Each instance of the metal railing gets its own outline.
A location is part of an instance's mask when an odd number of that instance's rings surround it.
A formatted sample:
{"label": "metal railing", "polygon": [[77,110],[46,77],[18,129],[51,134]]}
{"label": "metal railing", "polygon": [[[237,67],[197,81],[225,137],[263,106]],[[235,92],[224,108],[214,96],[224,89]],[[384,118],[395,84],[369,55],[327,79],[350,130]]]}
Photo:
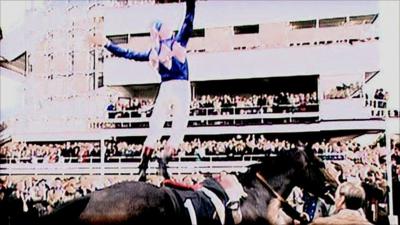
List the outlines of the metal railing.
{"label": "metal railing", "polygon": [[[55,162],[50,161],[46,160],[46,157],[22,157],[18,158],[16,157],[8,156],[0,158],[0,165],[9,164],[44,164],[48,165],[55,164],[94,164],[102,162],[100,156],[72,157],[61,157]],[[182,162],[205,162],[238,161],[256,161],[261,159],[265,157],[274,157],[277,155],[270,152],[266,152],[262,154],[252,154],[216,155],[204,155],[202,156],[194,154],[195,155],[187,155],[174,157],[171,161],[179,163]],[[107,163],[119,163],[136,162],[140,162],[141,157],[137,155],[135,156],[105,156],[104,160],[106,164]],[[318,153],[317,156],[324,160],[341,160],[345,158],[345,155],[341,153]]]}
{"label": "metal railing", "polygon": [[[125,157],[114,157],[118,162],[92,163],[67,163],[63,162],[51,163],[16,163],[0,164],[0,175],[79,175],[106,175],[110,174],[121,175],[132,175],[138,173],[139,162],[122,162]],[[223,171],[230,172],[242,172],[246,171],[248,166],[259,162],[258,160],[267,156],[264,154],[247,154],[243,155],[236,155],[232,157],[229,157],[225,155],[215,155],[202,158],[195,156],[182,156],[172,161],[168,164],[170,172],[174,174],[191,174],[199,171],[204,172],[215,173]],[[338,153],[332,154],[319,154],[325,160],[339,160],[344,159],[345,155]],[[157,173],[158,169],[158,162],[150,162],[148,173],[153,174]],[[275,157],[276,155],[270,153],[269,157]],[[139,161],[141,157],[132,157]],[[99,157],[91,157],[89,158],[99,159]],[[71,157],[75,159],[78,157]]]}
{"label": "metal railing", "polygon": [[366,99],[365,102],[365,106],[371,108],[371,116],[376,117],[387,117],[385,116],[392,118],[400,118],[400,116],[399,109],[389,109],[387,104],[387,100],[381,99],[369,99],[371,100]]}
{"label": "metal railing", "polygon": [[[223,107],[217,108],[213,107],[192,109],[189,118],[189,127],[208,126],[218,126],[222,125],[227,126],[242,125],[250,123],[260,124],[276,122],[281,123],[291,123],[295,120],[304,120],[304,122],[315,122],[319,117],[319,104],[315,103],[304,105],[304,109],[300,106],[288,105],[284,105],[269,107],[265,106],[247,107]],[[108,111],[108,119],[92,121],[89,124],[89,128],[93,129],[102,128],[145,128],[150,116],[150,110],[145,111],[137,110],[126,110],[122,111]],[[167,127],[171,125],[168,122]]]}

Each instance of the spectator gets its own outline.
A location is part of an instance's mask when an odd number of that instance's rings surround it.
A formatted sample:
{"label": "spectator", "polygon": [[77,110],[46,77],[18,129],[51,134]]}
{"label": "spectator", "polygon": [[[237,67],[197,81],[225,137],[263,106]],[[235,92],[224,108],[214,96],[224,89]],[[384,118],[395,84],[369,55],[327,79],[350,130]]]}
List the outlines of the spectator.
{"label": "spectator", "polygon": [[365,192],[361,186],[348,182],[342,184],[337,190],[335,198],[335,202],[336,214],[329,217],[320,217],[315,219],[310,225],[324,225],[328,224],[347,225],[373,225],[366,219],[362,209],[363,203],[365,199]]}
{"label": "spectator", "polygon": [[351,83],[348,85],[343,83],[341,86],[337,86],[333,88],[327,92],[324,93],[324,99],[336,99],[355,98],[360,98],[362,94],[359,92],[362,92],[362,87],[359,82],[355,82],[357,83]]}
{"label": "spectator", "polygon": [[[191,100],[191,115],[220,115],[243,114],[269,113],[276,112],[299,111],[306,111],[313,110],[313,107],[307,107],[310,105],[318,103],[316,92],[308,93],[301,93],[297,94],[291,93],[286,93],[286,95],[282,92],[278,95],[270,94],[254,95],[232,96],[227,94],[220,96],[203,95],[199,98]],[[120,97],[114,105],[118,106],[113,110],[109,111],[109,118],[140,117],[147,117],[151,114],[147,112],[153,107],[153,101],[149,99],[139,99],[135,98],[131,100],[129,97]],[[128,105],[122,103],[120,99],[129,99],[131,103]],[[301,106],[301,110],[297,109]],[[234,106],[236,110],[233,109]]]}

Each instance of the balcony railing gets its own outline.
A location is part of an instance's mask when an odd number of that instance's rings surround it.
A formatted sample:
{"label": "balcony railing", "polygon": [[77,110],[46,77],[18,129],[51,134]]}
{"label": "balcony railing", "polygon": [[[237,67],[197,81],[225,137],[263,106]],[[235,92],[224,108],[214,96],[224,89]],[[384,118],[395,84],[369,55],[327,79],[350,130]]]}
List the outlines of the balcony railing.
{"label": "balcony railing", "polygon": [[[318,120],[319,116],[318,110],[320,105],[316,103],[310,103],[304,106],[290,105],[278,105],[271,107],[266,106],[244,107],[221,107],[217,108],[213,107],[193,108],[190,110],[189,127],[208,126],[230,126],[253,125],[267,124],[280,123],[292,123],[300,121],[304,123],[314,122]],[[126,110],[122,111],[109,111],[108,113],[109,119],[101,120],[91,122],[89,126],[91,128],[144,128],[148,127],[148,122],[151,115],[151,110]],[[167,120],[166,128],[171,126],[170,121]]]}
{"label": "balcony railing", "polygon": [[[273,113],[306,112],[317,112],[319,104],[317,103],[308,103],[304,105],[299,105],[285,104],[270,106],[251,106],[237,107],[233,106],[229,107],[212,107],[190,108],[190,115],[193,116],[199,115],[199,116],[222,115],[232,115],[255,114],[268,114]],[[117,118],[127,118],[150,117],[150,110],[145,110],[137,110],[109,111],[108,115],[110,119]]]}
{"label": "balcony railing", "polygon": [[389,109],[387,105],[387,100],[379,99],[374,99],[368,100],[369,99],[365,100],[365,106],[371,108],[371,116],[373,117],[377,117],[384,118],[382,117],[396,118],[400,118],[399,109]]}

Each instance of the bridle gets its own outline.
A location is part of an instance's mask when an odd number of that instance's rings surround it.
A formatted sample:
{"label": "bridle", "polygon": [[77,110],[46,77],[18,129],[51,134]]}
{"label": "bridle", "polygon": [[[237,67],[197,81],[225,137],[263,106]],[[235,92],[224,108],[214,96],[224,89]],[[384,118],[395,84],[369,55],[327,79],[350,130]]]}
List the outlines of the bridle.
{"label": "bridle", "polygon": [[259,179],[261,183],[268,191],[272,193],[272,195],[280,201],[283,211],[293,219],[299,220],[301,223],[302,224],[308,224],[311,222],[307,216],[308,215],[302,214],[300,213],[289,204],[278,192],[274,190],[274,189],[262,175],[258,172],[257,171],[256,176]]}

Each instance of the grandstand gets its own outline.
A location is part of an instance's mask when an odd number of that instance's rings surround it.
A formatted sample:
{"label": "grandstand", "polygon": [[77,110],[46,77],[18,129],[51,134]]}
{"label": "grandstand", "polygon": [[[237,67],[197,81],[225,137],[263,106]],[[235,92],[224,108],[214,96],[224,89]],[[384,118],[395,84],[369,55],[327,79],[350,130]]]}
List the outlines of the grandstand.
{"label": "grandstand", "polygon": [[[392,149],[395,160],[399,160],[399,111],[387,105],[390,95],[384,88],[376,90],[374,81],[385,75],[381,67],[379,56],[381,20],[377,2],[367,2],[364,6],[354,7],[355,3],[337,4],[314,1],[292,4],[285,2],[237,2],[199,1],[194,33],[188,46],[192,99],[188,128],[178,156],[169,164],[171,173],[181,177],[199,173],[244,172],[247,166],[266,156],[273,157],[276,152],[290,149],[299,141],[309,144],[323,160],[332,163],[348,160],[363,167],[371,163],[378,167],[385,164],[388,149]],[[91,181],[103,177],[119,177],[95,187],[100,188],[125,179],[133,179],[137,174],[143,142],[148,132],[148,121],[158,89],[159,78],[146,64],[123,61],[101,48],[90,46],[87,41],[87,34],[105,35],[112,41],[124,47],[143,50],[150,46],[149,24],[158,16],[174,25],[181,23],[175,19],[182,10],[181,1],[130,1],[110,0],[106,1],[48,1],[39,7],[34,1],[27,7],[25,23],[13,33],[3,35],[1,42],[1,74],[21,83],[21,100],[14,115],[3,122],[0,128],[0,175],[15,177],[38,176],[54,181],[54,177],[69,177],[62,181],[69,184],[72,176],[89,177]],[[167,122],[164,127],[165,137],[159,142],[161,150],[170,131],[171,122]],[[158,163],[151,162],[149,173],[156,175]],[[398,182],[400,171],[398,162],[394,175]],[[280,13],[282,7],[295,14]],[[351,176],[354,169],[347,168],[346,175]],[[388,170],[382,167],[378,173],[385,174]],[[219,17],[222,10],[227,17]],[[173,13],[164,16],[166,10]],[[387,140],[381,136],[386,132]],[[378,216],[371,219],[377,222]]]}

